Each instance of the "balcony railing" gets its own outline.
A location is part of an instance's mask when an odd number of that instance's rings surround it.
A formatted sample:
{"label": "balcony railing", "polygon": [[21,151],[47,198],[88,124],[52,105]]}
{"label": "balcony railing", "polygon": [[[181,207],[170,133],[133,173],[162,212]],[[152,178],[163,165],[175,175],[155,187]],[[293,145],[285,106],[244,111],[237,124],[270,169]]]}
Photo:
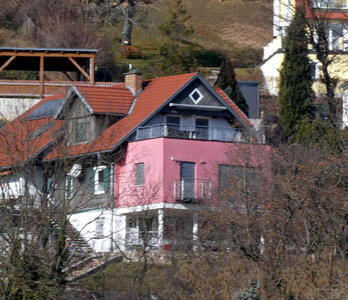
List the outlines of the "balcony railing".
{"label": "balcony railing", "polygon": [[198,179],[194,180],[179,180],[174,182],[174,198],[176,201],[190,203],[195,203],[210,199],[212,194],[212,185],[210,181],[206,179]]}
{"label": "balcony railing", "polygon": [[346,0],[313,0],[313,8],[324,9],[348,9],[348,1]]}
{"label": "balcony railing", "polygon": [[158,243],[158,231],[147,231],[145,232],[141,231],[137,231],[135,232],[127,232],[126,235],[126,245],[129,246],[142,246],[153,247],[157,245]]}
{"label": "balcony railing", "polygon": [[181,138],[186,139],[209,140],[219,141],[242,142],[246,142],[250,140],[250,133],[246,130],[236,129],[225,127],[220,127],[198,128],[195,130],[186,129],[181,129],[166,125],[154,125],[152,126],[146,126],[138,128],[136,134],[136,140],[142,140],[146,139],[162,137]]}

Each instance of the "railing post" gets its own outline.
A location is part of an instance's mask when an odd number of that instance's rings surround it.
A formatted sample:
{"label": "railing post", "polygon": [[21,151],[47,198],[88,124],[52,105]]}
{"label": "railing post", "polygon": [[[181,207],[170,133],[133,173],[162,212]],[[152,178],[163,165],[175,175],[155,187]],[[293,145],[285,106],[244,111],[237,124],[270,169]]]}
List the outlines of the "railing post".
{"label": "railing post", "polygon": [[164,211],[163,209],[159,209],[158,212],[158,241],[159,249],[162,246],[163,242],[163,238],[164,220]]}

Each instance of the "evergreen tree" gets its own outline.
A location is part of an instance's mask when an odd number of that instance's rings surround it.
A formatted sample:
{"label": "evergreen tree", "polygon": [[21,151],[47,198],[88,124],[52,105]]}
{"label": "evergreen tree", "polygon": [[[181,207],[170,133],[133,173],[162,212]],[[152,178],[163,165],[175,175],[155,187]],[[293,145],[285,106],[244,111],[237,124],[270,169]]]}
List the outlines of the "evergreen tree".
{"label": "evergreen tree", "polygon": [[285,42],[285,55],[280,72],[279,107],[279,119],[284,131],[285,138],[296,138],[296,134],[301,126],[303,126],[303,121],[306,120],[310,123],[313,118],[313,110],[312,103],[315,96],[312,87],[311,67],[308,57],[308,44],[304,11],[302,8],[298,8],[291,24],[289,25]]}
{"label": "evergreen tree", "polygon": [[235,103],[248,117],[248,112],[249,108],[238,86],[234,69],[231,60],[227,54],[222,54],[222,61],[219,75],[215,83],[215,86],[221,88]]}

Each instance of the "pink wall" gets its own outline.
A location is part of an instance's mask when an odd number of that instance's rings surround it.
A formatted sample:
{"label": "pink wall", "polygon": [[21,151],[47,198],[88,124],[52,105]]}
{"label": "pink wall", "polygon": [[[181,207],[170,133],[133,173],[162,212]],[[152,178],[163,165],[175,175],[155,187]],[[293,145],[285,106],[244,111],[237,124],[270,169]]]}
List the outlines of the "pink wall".
{"label": "pink wall", "polygon": [[[115,189],[116,201],[116,206],[120,207],[149,204],[154,203],[167,202],[171,203],[175,202],[174,195],[174,182],[180,179],[180,161],[195,162],[195,179],[206,179],[211,181],[213,185],[213,190],[217,186],[218,172],[218,164],[228,164],[243,165],[248,164],[254,167],[260,166],[267,163],[267,157],[269,157],[270,147],[263,145],[252,145],[237,143],[163,138],[146,140],[128,143],[128,148],[124,161],[116,165],[115,169],[116,179]],[[142,187],[134,187],[135,163],[144,162],[145,166],[145,185]]]}

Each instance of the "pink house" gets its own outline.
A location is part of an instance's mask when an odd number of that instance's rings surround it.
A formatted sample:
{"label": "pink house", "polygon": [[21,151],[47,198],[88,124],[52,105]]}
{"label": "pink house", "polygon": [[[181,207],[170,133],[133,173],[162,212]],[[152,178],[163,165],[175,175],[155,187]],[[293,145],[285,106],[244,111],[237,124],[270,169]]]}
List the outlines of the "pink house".
{"label": "pink house", "polygon": [[[41,168],[42,182],[52,179],[46,170],[62,158],[71,165],[65,176],[58,178],[58,185],[63,193],[54,196],[57,203],[60,197],[68,199],[73,211],[70,221],[96,251],[111,251],[115,249],[140,246],[163,248],[179,245],[191,245],[197,238],[199,230],[199,211],[213,208],[218,201],[217,191],[222,189],[229,169],[235,170],[228,176],[238,176],[239,168],[247,166],[253,169],[265,166],[270,148],[263,144],[263,136],[254,127],[246,116],[222,90],[212,88],[199,73],[184,74],[142,81],[142,74],[134,69],[126,74],[124,83],[106,87],[87,86],[83,87],[72,87],[66,95],[46,98],[16,120],[7,128],[17,128],[30,125],[32,129],[22,131],[27,133],[18,143],[22,144],[27,140],[36,141],[33,155],[42,161],[36,161],[37,168]],[[2,168],[10,168],[5,156],[2,160]]]}

